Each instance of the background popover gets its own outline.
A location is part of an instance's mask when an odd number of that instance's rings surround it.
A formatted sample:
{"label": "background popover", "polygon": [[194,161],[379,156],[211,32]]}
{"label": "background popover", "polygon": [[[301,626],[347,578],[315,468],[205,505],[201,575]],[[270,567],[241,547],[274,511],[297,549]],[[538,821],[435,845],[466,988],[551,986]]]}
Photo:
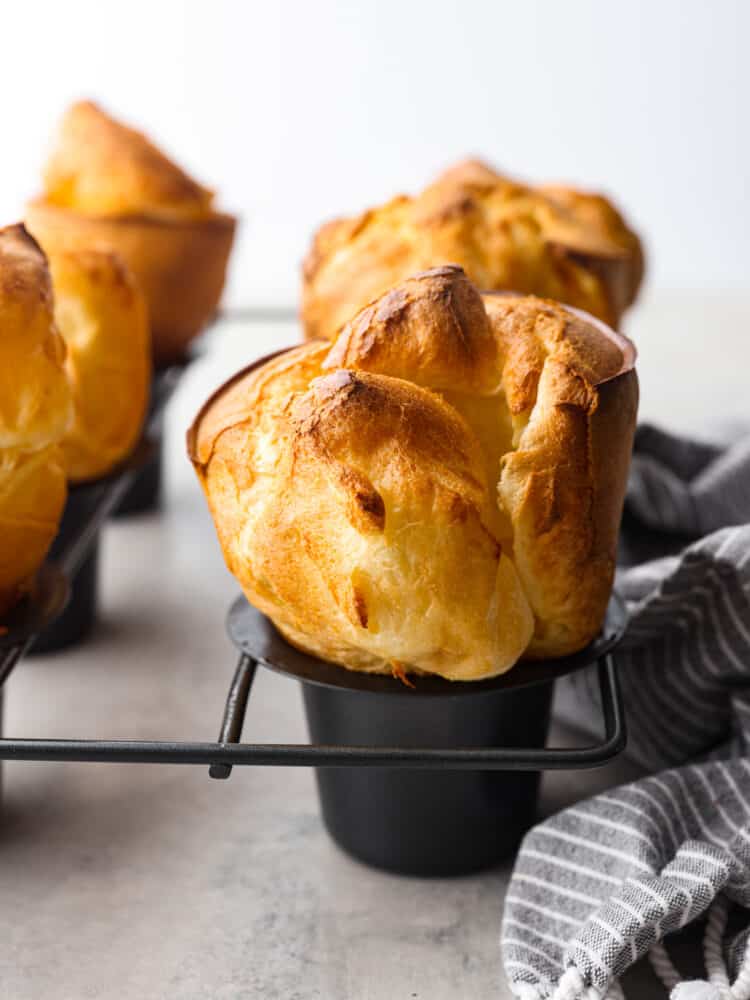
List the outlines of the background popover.
{"label": "background popover", "polygon": [[418,271],[447,263],[458,263],[477,287],[485,291],[507,289],[552,298],[586,310],[613,326],[636,296],[643,274],[643,255],[639,239],[606,198],[561,187],[531,187],[506,178],[479,161],[470,160],[449,169],[417,197],[401,196],[356,217],[331,221],[318,231],[303,266],[301,317],[306,337],[333,338],[354,313],[402,279]]}
{"label": "background popover", "polygon": [[147,408],[151,375],[151,348],[145,299],[128,271],[115,253],[103,250],[58,251],[49,257],[54,289],[56,322],[68,348],[66,367],[73,389],[74,419],[63,441],[68,479],[75,481],[97,478],[112,470],[132,450],[139,436]]}
{"label": "background popover", "polygon": [[66,475],[60,442],[69,425],[72,413],[70,386],[64,369],[65,345],[54,324],[52,287],[45,255],[20,224],[0,229],[0,539],[0,616],[7,611],[28,589],[57,531],[66,497]]}
{"label": "background popover", "polygon": [[224,284],[226,268],[234,237],[235,219],[213,209],[213,193],[195,182],[139,132],[112,119],[91,101],[75,103],[63,118],[51,156],[44,171],[44,194],[27,205],[27,224],[47,250],[109,248],[118,252],[139,282],[146,296],[153,338],[154,358],[159,365],[182,359],[189,342],[215,314]]}
{"label": "background popover", "polygon": [[595,320],[534,296],[480,295],[458,266],[443,266],[407,279],[361,311],[344,327],[334,343],[313,342],[278,355],[239,374],[208,400],[188,434],[188,448],[212,512],[226,560],[250,601],[270,617],[288,640],[306,651],[349,668],[377,672],[427,672],[458,680],[483,679],[507,670],[523,655],[554,658],[581,648],[596,634],[603,618],[613,579],[616,541],[638,404],[633,345]]}

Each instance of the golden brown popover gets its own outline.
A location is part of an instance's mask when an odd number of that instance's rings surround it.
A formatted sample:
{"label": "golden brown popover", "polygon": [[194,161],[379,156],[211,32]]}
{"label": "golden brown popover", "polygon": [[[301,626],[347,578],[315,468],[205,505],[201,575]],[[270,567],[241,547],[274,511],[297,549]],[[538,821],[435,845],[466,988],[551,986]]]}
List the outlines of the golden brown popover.
{"label": "golden brown popover", "polygon": [[223,288],[226,268],[234,237],[235,219],[214,209],[212,192],[195,182],[139,132],[114,120],[91,101],[75,103],[64,117],[44,173],[44,193],[27,206],[27,224],[47,250],[106,248],[115,249],[136,277],[145,294],[149,310],[155,361],[161,365],[183,358],[189,342],[215,314]]}
{"label": "golden brown popover", "polygon": [[20,224],[0,229],[0,616],[7,612],[30,587],[58,529],[66,497],[66,475],[60,442],[69,427],[72,415],[71,391],[64,368],[65,346],[54,324],[52,287],[45,254]]}
{"label": "golden brown popover", "polygon": [[49,257],[54,289],[56,322],[68,348],[66,366],[73,389],[74,419],[63,443],[69,480],[76,481],[95,479],[112,470],[133,448],[139,436],[147,408],[151,373],[151,348],[145,300],[130,273],[116,254],[105,250],[68,251],[53,252]]}
{"label": "golden brown popover", "polygon": [[329,222],[318,231],[304,263],[301,316],[306,338],[333,338],[354,313],[401,280],[422,269],[453,262],[461,266],[480,290],[511,290],[553,298],[585,310],[616,327],[623,311],[635,298],[643,273],[643,255],[639,239],[606,198],[562,187],[531,187],[506,178],[479,161],[470,160],[451,168],[417,197],[401,196],[356,217]]}
{"label": "golden brown popover", "polygon": [[358,313],[331,343],[316,341],[279,354],[240,373],[217,392],[202,409],[188,435],[188,449],[209,503],[227,564],[251,602],[271,618],[289,642],[315,655],[355,670],[434,673],[450,679],[475,680],[503,673],[521,657],[557,657],[582,648],[599,631],[611,591],[617,534],[635,425],[638,392],[632,344],[597,320],[547,300],[503,294],[481,295],[458,266],[443,266],[405,280]]}

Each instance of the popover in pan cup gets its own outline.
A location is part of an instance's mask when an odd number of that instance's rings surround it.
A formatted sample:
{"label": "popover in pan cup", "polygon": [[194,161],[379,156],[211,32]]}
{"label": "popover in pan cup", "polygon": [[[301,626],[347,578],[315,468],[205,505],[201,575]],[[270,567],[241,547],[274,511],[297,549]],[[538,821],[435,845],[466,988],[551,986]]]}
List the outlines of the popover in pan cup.
{"label": "popover in pan cup", "polygon": [[643,253],[639,239],[607,198],[569,188],[548,186],[532,187],[506,178],[479,161],[467,161],[450,169],[416,197],[399,196],[356,217],[333,220],[319,229],[304,263],[301,317],[306,338],[334,338],[354,313],[409,275],[448,262],[460,264],[476,287],[485,290],[512,290],[548,297],[581,308],[614,327],[636,296],[643,274]]}
{"label": "popover in pan cup", "polygon": [[71,390],[64,368],[66,348],[54,321],[52,284],[46,258],[37,243],[20,224],[0,229],[0,624],[4,624],[4,616],[32,589],[35,577],[58,530],[66,496],[66,477],[62,441],[72,420]]}
{"label": "popover in pan cup", "polygon": [[[55,299],[55,319],[67,346],[66,368],[73,394],[73,419],[61,443],[70,487],[60,531],[52,547],[52,556],[61,559],[72,541],[82,533],[99,499],[107,479],[131,455],[141,436],[148,402],[151,373],[151,345],[145,299],[134,278],[115,252],[101,249],[53,251],[49,256]],[[74,579],[69,604],[54,624],[35,643],[34,652],[52,652],[78,641],[90,632],[95,620],[97,599],[97,570],[99,541],[97,537]]]}
{"label": "popover in pan cup", "polygon": [[131,453],[141,434],[148,400],[151,371],[151,344],[145,299],[132,275],[116,253],[100,249],[51,252],[49,259],[55,298],[55,319],[67,346],[66,366],[73,390],[74,418],[63,443],[69,480],[74,483],[95,480],[108,474]]}
{"label": "popover in pan cup", "polygon": [[47,250],[113,248],[133,273],[146,296],[153,339],[154,361],[158,368],[184,358],[189,343],[215,315],[224,285],[227,264],[234,238],[235,218],[214,209],[214,193],[194,181],[141,133],[113,119],[91,101],[75,103],[64,116],[44,173],[44,193],[27,206],[27,225]]}
{"label": "popover in pan cup", "polygon": [[497,677],[523,658],[559,658],[585,647],[600,629],[611,592],[617,537],[636,418],[638,391],[633,344],[591,316],[533,296],[481,295],[458,266],[444,266],[406,279],[355,315],[332,343],[312,342],[279,354],[238,374],[207,401],[188,434],[189,453],[208,500],[226,561],[248,598],[294,647],[350,670],[405,675],[433,674],[457,682]]}

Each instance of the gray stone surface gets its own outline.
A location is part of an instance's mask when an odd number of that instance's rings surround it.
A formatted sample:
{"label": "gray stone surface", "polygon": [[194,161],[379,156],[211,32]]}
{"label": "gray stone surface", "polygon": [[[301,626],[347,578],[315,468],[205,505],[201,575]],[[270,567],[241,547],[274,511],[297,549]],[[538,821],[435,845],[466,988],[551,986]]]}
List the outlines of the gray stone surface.
{"label": "gray stone surface", "polygon": [[[0,997],[10,1000],[250,1000],[484,1000],[507,1000],[498,953],[499,924],[509,868],[465,879],[430,881],[391,876],[364,868],[338,851],[320,825],[312,772],[292,769],[237,768],[229,782],[211,781],[202,767],[20,763],[6,765],[0,839]],[[92,642],[67,654],[25,660],[8,684],[5,717],[8,735],[215,739],[235,658],[222,624],[236,587],[225,570],[202,498],[184,457],[182,442],[185,424],[209,389],[240,363],[297,337],[292,326],[226,329],[221,348],[189,372],[169,412],[168,505],[164,515],[109,524],[104,539],[101,619]],[[260,670],[247,718],[245,736],[260,741],[294,741],[306,738],[299,694],[293,682]],[[546,813],[633,773],[625,763],[598,772],[546,776],[542,808]],[[628,994],[644,1000],[660,996],[644,970],[631,979]]]}
{"label": "gray stone surface", "polygon": [[[3,819],[0,828],[0,995],[18,1000],[82,998],[228,1000],[253,997],[284,1000],[502,997],[497,940],[507,869],[466,879],[433,881],[396,877],[367,869],[339,852],[320,825],[312,772],[300,769],[236,769],[228,782],[211,781],[203,767],[26,763],[7,766]],[[134,520],[108,527],[104,557],[102,619],[93,642],[78,651],[24,662],[9,687],[5,729],[12,735],[215,738],[235,657],[223,633],[223,615],[235,588],[222,567],[209,524],[197,496],[173,505],[167,517]],[[294,741],[306,738],[297,684],[260,670],[250,704],[244,735],[260,741]],[[545,806],[550,810],[608,780],[601,775],[557,775],[546,787]]]}

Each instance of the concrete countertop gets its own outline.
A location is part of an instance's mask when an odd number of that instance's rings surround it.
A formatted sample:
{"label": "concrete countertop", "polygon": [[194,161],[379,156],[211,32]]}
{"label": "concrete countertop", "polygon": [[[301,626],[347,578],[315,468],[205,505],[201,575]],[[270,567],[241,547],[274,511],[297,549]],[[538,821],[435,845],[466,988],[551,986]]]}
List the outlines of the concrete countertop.
{"label": "concrete countertop", "polygon": [[[5,765],[0,845],[0,997],[10,1000],[250,1000],[410,1000],[508,1000],[497,949],[503,896],[511,868],[455,880],[422,880],[392,876],[368,869],[345,856],[330,841],[319,820],[313,774],[306,769],[237,768],[228,782],[211,781],[203,767],[18,763]],[[211,338],[211,353],[187,372],[168,413],[167,499],[164,514],[110,523],[104,536],[101,617],[94,637],[83,647],[51,657],[26,659],[6,689],[5,728],[7,735],[28,736],[216,739],[235,656],[224,632],[224,615],[238,588],[224,568],[207,510],[184,456],[183,432],[198,404],[224,376],[259,355],[297,339],[292,324],[231,324]],[[750,304],[734,305],[721,324],[709,302],[691,306],[660,299],[639,313],[644,411],[650,417],[695,430],[718,418],[736,419],[749,412],[744,397],[750,353]],[[247,740],[292,742],[307,739],[296,683],[260,670],[244,727]],[[543,783],[542,811],[547,813],[636,772],[623,761],[597,772],[548,774]],[[644,969],[626,983],[628,995],[644,1000],[663,996]],[[715,321],[708,346],[701,330]]]}

